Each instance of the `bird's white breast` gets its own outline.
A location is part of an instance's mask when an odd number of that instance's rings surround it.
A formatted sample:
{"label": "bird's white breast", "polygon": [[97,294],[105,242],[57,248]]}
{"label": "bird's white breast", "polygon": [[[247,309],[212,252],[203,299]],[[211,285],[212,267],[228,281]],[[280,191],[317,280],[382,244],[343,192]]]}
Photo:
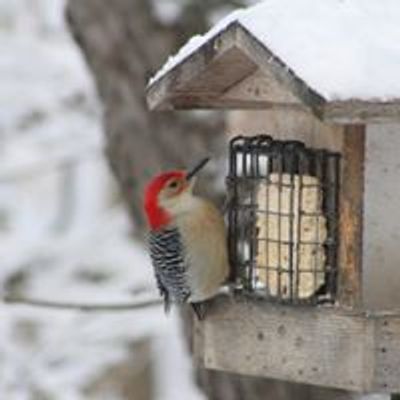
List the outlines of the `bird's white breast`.
{"label": "bird's white breast", "polygon": [[208,201],[192,196],[187,204],[188,212],[184,212],[176,217],[176,224],[180,231],[185,250],[185,254],[188,266],[187,275],[188,281],[192,294],[189,301],[194,302],[201,301],[214,296],[227,277],[229,272],[226,237],[225,227],[223,219],[220,212]]}

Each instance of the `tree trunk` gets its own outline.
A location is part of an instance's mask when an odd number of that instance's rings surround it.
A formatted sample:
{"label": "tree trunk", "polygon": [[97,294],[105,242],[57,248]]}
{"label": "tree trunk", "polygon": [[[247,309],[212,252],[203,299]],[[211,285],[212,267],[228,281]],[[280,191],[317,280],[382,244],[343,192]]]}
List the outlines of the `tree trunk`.
{"label": "tree trunk", "polygon": [[[103,107],[108,160],[123,194],[138,232],[143,232],[144,222],[141,204],[144,185],[153,174],[164,169],[189,166],[205,155],[211,155],[218,159],[223,156],[226,146],[221,113],[207,113],[206,117],[191,113],[148,113],[145,100],[145,87],[147,79],[159,68],[169,53],[174,51],[193,30],[205,30],[207,13],[228,2],[223,0],[192,1],[178,20],[168,25],[163,25],[155,16],[149,0],[69,0],[66,13],[71,30],[82,50],[93,74]],[[243,377],[225,373],[204,370],[198,372],[199,383],[210,399],[233,400],[252,400],[271,399],[275,400],[350,399],[360,399],[360,396],[342,391],[318,389],[314,387],[269,380]],[[220,198],[217,188],[218,176],[215,168],[203,179],[208,183],[199,189],[207,196]],[[240,2],[230,1],[235,4]]]}

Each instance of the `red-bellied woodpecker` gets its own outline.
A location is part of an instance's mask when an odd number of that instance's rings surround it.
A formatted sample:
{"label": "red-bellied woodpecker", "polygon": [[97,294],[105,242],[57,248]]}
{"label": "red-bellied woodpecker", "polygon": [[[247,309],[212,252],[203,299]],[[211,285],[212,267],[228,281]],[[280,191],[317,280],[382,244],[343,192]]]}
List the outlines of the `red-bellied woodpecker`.
{"label": "red-bellied woodpecker", "polygon": [[145,210],[150,227],[149,242],[149,247],[157,284],[164,301],[166,311],[170,306],[170,302],[182,303],[189,302],[200,320],[203,316],[202,302],[215,295],[228,276],[228,263],[225,228],[222,215],[209,201],[193,195],[192,191],[197,173],[209,160],[204,158],[191,172],[179,170],[162,173],[151,180],[146,189],[145,196]]}

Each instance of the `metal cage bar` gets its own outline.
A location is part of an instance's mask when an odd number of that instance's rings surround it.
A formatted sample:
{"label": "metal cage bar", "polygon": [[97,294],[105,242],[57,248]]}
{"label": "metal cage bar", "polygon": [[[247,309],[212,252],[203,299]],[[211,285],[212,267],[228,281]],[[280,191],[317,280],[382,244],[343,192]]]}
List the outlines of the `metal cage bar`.
{"label": "metal cage bar", "polygon": [[230,199],[228,212],[229,224],[229,251],[231,264],[233,268],[231,277],[237,288],[266,297],[271,300],[287,303],[302,303],[331,302],[335,300],[337,285],[338,214],[339,204],[340,154],[325,150],[308,148],[300,141],[280,141],[266,135],[258,135],[253,137],[237,136],[230,141],[230,153],[229,174],[227,178],[228,194]]}

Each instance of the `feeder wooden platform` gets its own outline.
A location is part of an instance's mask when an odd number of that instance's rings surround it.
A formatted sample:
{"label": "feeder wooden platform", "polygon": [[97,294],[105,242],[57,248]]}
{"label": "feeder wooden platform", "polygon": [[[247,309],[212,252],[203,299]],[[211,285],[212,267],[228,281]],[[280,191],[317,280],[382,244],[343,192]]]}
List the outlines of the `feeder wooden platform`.
{"label": "feeder wooden platform", "polygon": [[197,360],[206,368],[260,377],[265,377],[364,392],[400,392],[399,372],[400,368],[400,314],[388,313],[369,313],[324,306],[318,307],[295,307],[272,304],[262,300],[243,296],[231,297],[222,295],[210,302],[206,319],[195,324],[194,347]]}

